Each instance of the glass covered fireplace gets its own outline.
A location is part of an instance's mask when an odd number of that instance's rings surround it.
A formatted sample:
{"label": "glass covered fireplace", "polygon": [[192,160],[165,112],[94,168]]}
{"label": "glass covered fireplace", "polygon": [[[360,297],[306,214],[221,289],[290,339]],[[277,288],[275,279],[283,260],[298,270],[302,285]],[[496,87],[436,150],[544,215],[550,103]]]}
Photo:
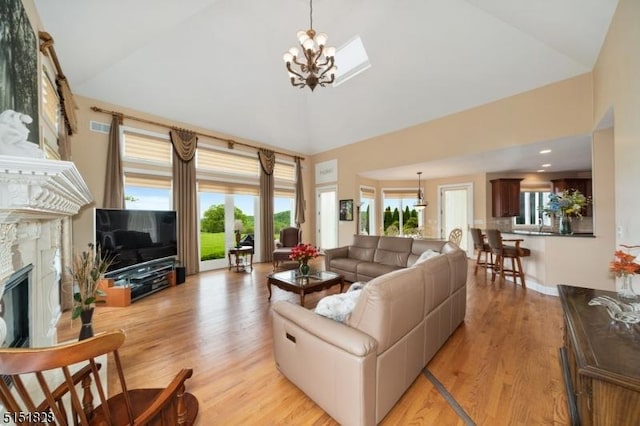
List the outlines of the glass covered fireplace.
{"label": "glass covered fireplace", "polygon": [[32,265],[28,265],[12,274],[4,283],[0,284],[0,289],[3,289],[0,301],[0,347],[27,347],[29,344],[29,282],[32,268]]}

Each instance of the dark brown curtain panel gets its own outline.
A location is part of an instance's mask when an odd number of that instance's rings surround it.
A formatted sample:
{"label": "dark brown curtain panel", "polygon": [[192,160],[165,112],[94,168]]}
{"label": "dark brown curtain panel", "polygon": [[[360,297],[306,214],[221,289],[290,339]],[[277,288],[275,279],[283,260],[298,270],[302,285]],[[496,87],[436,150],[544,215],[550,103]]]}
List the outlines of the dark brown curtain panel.
{"label": "dark brown curtain panel", "polygon": [[181,129],[170,129],[170,136],[173,147],[173,204],[178,216],[178,258],[188,275],[199,273],[199,255],[197,243],[198,222],[196,180],[196,170],[194,157],[197,145],[197,138],[196,133]]}
{"label": "dark brown curtain panel", "polygon": [[298,229],[305,221],[305,204],[304,195],[302,174],[301,165],[301,161],[300,157],[295,157],[296,173],[296,186],[295,209],[296,209],[295,216],[295,222]]}
{"label": "dark brown curtain panel", "polygon": [[109,136],[105,181],[105,190],[103,200],[103,207],[120,209],[124,208],[124,186],[123,173],[119,141],[120,127],[122,123],[122,115],[114,114],[112,118],[111,126]]}
{"label": "dark brown curtain panel", "polygon": [[66,125],[64,119],[61,114],[59,118],[58,127],[58,149],[61,160],[67,161],[71,161],[71,147]]}
{"label": "dark brown curtain panel", "polygon": [[261,249],[263,262],[273,262],[274,240],[274,235],[273,212],[274,184],[273,173],[275,162],[275,154],[272,150],[260,149],[258,155],[261,164],[260,185],[260,207],[262,220],[261,225]]}
{"label": "dark brown curtain panel", "polygon": [[66,124],[68,128],[68,134],[71,135],[77,133],[78,127],[76,112],[77,107],[67,80],[65,76],[58,76],[56,80],[58,87],[58,91],[61,101],[62,113],[65,119]]}

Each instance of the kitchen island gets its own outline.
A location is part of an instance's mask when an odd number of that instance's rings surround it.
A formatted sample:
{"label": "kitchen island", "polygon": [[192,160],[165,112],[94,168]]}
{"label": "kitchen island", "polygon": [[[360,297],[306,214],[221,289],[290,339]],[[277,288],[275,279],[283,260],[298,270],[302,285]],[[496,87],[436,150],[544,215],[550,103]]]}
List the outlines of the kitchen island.
{"label": "kitchen island", "polygon": [[613,258],[614,248],[606,238],[600,238],[592,233],[577,233],[568,235],[545,231],[529,230],[513,230],[509,231],[501,231],[504,239],[522,239],[520,246],[531,250],[531,255],[522,259],[527,287],[544,294],[557,295],[557,284],[566,284],[593,288],[608,289],[615,288],[614,280],[609,271],[607,262],[602,262],[602,259]]}
{"label": "kitchen island", "polygon": [[543,236],[569,237],[594,237],[594,234],[591,232],[578,232],[570,234],[562,234],[557,232],[547,231],[525,230],[511,230],[513,231],[505,232],[503,231],[502,233],[506,233],[520,235]]}

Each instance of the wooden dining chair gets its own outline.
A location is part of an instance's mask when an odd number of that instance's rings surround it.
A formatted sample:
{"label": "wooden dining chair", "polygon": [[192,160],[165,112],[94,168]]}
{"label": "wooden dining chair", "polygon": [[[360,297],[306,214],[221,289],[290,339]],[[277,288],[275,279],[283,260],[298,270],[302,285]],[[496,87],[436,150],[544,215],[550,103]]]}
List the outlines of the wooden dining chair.
{"label": "wooden dining chair", "polygon": [[[118,350],[125,341],[125,333],[119,329],[77,342],[44,348],[0,348],[0,380],[0,400],[16,425],[31,425],[35,416],[47,423],[59,425],[192,425],[198,413],[198,401],[192,394],[185,392],[185,381],[192,376],[192,369],[182,369],[166,388],[128,390]],[[106,354],[113,357],[121,392],[109,398],[106,387],[99,375],[101,366],[97,359]],[[97,398],[99,405],[94,407]]]}
{"label": "wooden dining chair", "polygon": [[462,229],[460,228],[455,228],[450,231],[450,233],[448,239],[449,241],[459,247],[462,239]]}
{"label": "wooden dining chair", "polygon": [[[486,233],[488,242],[492,252],[495,256],[494,268],[492,270],[492,281],[495,280],[496,274],[500,274],[502,282],[506,276],[511,276],[515,284],[517,284],[517,278],[520,278],[522,287],[526,288],[525,279],[521,258],[530,255],[530,250],[520,246],[522,239],[503,239],[499,230],[495,229],[489,229]],[[511,268],[505,268],[505,258],[511,259]],[[504,242],[513,242],[516,246],[505,245]]]}

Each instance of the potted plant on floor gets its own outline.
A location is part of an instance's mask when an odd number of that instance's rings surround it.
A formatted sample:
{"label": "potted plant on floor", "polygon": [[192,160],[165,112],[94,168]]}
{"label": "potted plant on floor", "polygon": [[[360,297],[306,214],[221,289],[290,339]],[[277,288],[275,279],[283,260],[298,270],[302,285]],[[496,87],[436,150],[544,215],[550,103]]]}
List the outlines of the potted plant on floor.
{"label": "potted plant on floor", "polygon": [[100,249],[95,247],[90,243],[87,251],[74,255],[71,271],[74,282],[74,307],[72,313],[72,320],[81,317],[82,325],[80,332],[79,341],[93,336],[92,322],[92,318],[97,297],[106,295],[98,286],[100,280],[113,260],[110,256],[103,256]]}

